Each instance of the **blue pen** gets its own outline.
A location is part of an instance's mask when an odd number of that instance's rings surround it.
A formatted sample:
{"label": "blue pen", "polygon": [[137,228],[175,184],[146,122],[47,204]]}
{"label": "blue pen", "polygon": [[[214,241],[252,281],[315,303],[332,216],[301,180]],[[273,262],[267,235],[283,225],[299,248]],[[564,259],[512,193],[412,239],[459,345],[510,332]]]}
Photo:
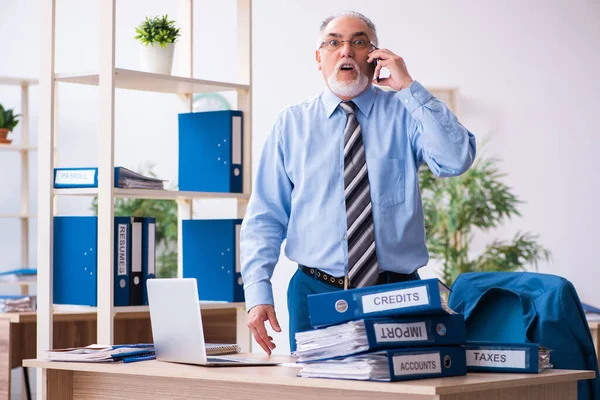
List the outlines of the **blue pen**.
{"label": "blue pen", "polygon": [[130,363],[139,361],[152,360],[156,359],[156,356],[154,355],[148,355],[150,356],[134,357],[130,357],[124,358],[122,359],[123,363]]}

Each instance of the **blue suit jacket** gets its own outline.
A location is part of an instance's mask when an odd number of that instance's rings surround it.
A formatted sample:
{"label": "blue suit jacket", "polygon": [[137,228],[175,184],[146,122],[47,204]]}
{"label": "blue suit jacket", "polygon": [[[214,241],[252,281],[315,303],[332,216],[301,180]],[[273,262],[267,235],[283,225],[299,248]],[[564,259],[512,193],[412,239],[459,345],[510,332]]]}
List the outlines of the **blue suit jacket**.
{"label": "blue suit jacket", "polygon": [[596,379],[578,382],[578,400],[584,400],[600,398],[600,380],[598,374],[598,363],[592,337],[579,298],[573,285],[566,279],[552,275],[535,273],[483,272],[481,273],[465,273],[458,277],[453,286],[448,305],[456,311],[464,314],[467,326],[468,340],[511,342],[525,342],[538,343],[552,350],[551,361],[556,369],[596,370]]}

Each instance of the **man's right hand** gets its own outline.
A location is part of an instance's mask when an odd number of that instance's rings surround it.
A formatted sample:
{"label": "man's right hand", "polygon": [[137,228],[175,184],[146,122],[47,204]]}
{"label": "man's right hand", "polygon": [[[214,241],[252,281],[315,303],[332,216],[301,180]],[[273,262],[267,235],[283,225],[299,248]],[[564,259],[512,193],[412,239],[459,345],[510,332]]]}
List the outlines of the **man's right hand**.
{"label": "man's right hand", "polygon": [[282,332],[277,319],[273,305],[264,304],[255,306],[248,312],[248,321],[247,326],[251,331],[256,341],[263,349],[266,353],[270,355],[272,350],[277,346],[273,343],[273,338],[268,335],[265,326],[265,321],[269,321],[274,331]]}

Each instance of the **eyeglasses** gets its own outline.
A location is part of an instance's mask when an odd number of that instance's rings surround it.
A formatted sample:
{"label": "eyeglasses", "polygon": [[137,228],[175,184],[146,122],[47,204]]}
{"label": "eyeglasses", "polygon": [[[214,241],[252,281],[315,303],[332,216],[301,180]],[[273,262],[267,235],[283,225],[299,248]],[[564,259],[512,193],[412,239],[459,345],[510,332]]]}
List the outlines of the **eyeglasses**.
{"label": "eyeglasses", "polygon": [[326,48],[327,50],[334,51],[339,49],[344,45],[342,44],[346,42],[350,43],[351,47],[357,50],[363,50],[371,46],[376,47],[372,42],[366,39],[362,38],[358,38],[356,39],[348,40],[330,39],[321,43],[320,48]]}

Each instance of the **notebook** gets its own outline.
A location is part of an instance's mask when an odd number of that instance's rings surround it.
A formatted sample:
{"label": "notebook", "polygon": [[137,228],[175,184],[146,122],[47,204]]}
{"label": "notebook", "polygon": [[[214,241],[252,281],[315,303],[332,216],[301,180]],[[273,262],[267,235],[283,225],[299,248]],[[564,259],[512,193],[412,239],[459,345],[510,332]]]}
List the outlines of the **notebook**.
{"label": "notebook", "polygon": [[200,365],[210,367],[237,366],[261,366],[276,365],[280,363],[259,360],[238,356],[225,355],[217,357],[209,357],[209,350],[205,344],[197,284],[196,279],[192,278],[182,279],[152,279],[147,281],[147,285],[150,315],[154,346],[157,360],[161,361]]}

